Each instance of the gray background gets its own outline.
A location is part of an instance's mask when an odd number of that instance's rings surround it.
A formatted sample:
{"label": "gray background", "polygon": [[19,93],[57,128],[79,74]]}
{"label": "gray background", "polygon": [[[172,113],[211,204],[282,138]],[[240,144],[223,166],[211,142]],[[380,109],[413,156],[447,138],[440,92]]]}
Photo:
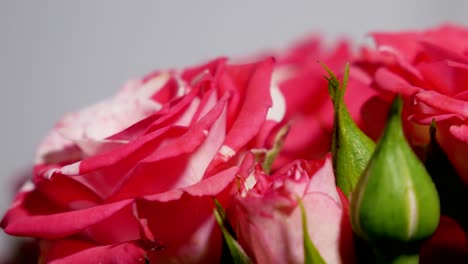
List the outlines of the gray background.
{"label": "gray background", "polygon": [[[319,30],[331,39],[345,33],[360,43],[366,41],[366,34],[369,30],[384,29],[419,28],[431,26],[446,21],[468,24],[468,1],[404,0],[382,1],[250,1],[246,0],[226,1],[119,1],[113,0],[63,1],[4,1],[0,1],[0,184],[0,215],[6,210],[11,198],[11,187],[16,173],[31,164],[35,146],[64,112],[71,111],[112,95],[125,80],[141,76],[154,69],[188,65],[219,55],[237,55],[248,54],[261,49],[283,47],[290,41],[306,33]],[[7,236],[0,234],[0,256],[6,252]]]}

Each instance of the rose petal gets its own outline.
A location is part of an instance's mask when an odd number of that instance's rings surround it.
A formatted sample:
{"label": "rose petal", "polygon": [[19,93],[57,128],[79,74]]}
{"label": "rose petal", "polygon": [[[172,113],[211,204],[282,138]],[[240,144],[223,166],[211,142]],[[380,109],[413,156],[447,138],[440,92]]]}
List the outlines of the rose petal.
{"label": "rose petal", "polygon": [[404,79],[400,76],[396,74],[385,68],[379,68],[375,74],[375,81],[382,89],[406,96],[410,96],[423,89],[411,85]]}
{"label": "rose petal", "polygon": [[468,103],[463,101],[458,100],[445,95],[439,93],[435,91],[422,91],[417,93],[415,97],[422,102],[432,107],[447,113],[451,113],[458,114],[460,118],[464,119],[468,119]]}
{"label": "rose petal", "polygon": [[65,239],[67,240],[60,240],[45,242],[45,252],[43,252],[44,262],[57,264],[68,263],[100,263],[104,264],[123,263],[141,263],[141,264],[145,263],[145,257],[146,251],[139,246],[138,246],[136,242],[129,242],[112,245],[99,245],[79,240]]}
{"label": "rose petal", "polygon": [[424,76],[424,80],[429,83],[429,88],[438,92],[445,95],[453,96],[459,93],[464,91],[466,88],[464,84],[468,82],[468,65],[465,65],[466,67],[461,66],[454,62],[443,60],[444,61],[428,62],[423,62],[418,64],[418,68]]}
{"label": "rose petal", "polygon": [[194,196],[214,196],[220,192],[228,186],[232,181],[235,177],[238,167],[232,167],[208,178],[198,183],[184,188],[172,190],[164,193],[155,194],[147,195],[140,198],[148,201],[159,202],[166,202],[176,200],[180,198],[184,193]]}
{"label": "rose petal", "polygon": [[[215,222],[213,212],[214,207],[213,196],[224,205],[222,206],[227,206],[232,196],[232,190],[233,184],[238,168],[234,167],[208,178],[197,184],[178,190],[173,190],[167,193],[146,196],[138,200],[138,213],[139,217],[147,219],[148,226],[154,235],[155,239],[165,246],[164,250],[152,252],[149,256],[152,261],[165,263],[173,261],[185,263],[198,263],[215,262],[219,259],[221,252],[221,235]],[[171,228],[177,225],[177,229]]]}
{"label": "rose petal", "polygon": [[36,237],[44,239],[53,239],[62,238],[79,232],[88,227],[114,215],[132,202],[131,200],[124,200],[124,201],[92,207],[85,209],[47,215],[30,215],[29,212],[22,207],[17,207],[10,209],[2,221],[1,225],[4,229],[6,233],[18,236],[25,236]]}
{"label": "rose petal", "polygon": [[461,177],[464,182],[468,185],[468,164],[466,161],[466,153],[468,153],[468,143],[467,139],[468,131],[468,125],[463,124],[461,125],[453,125],[449,123],[438,123],[437,127],[437,131],[439,136],[438,141],[451,162],[454,166],[456,170]]}
{"label": "rose petal", "polygon": [[[429,53],[431,57],[431,59],[436,61],[439,60],[451,60],[457,62],[466,63],[464,64],[468,63],[468,58],[462,55],[460,50],[457,51],[453,44],[446,44],[440,43],[440,38],[437,44],[429,41],[421,41],[421,45],[423,45],[425,49],[425,52]],[[462,42],[461,40],[457,40],[457,42]],[[445,48],[447,47],[452,47],[449,49]]]}
{"label": "rose petal", "polygon": [[400,31],[396,33],[382,32],[376,32],[370,34],[378,46],[389,46],[397,50],[409,61],[413,61],[417,54],[419,49],[419,45],[417,41],[418,41],[419,37],[418,32],[412,31]]}
{"label": "rose petal", "polygon": [[[161,193],[171,189],[175,189],[187,186],[200,181],[205,174],[205,170],[214,155],[222,142],[225,128],[224,109],[228,97],[225,96],[196,124],[188,130],[185,134],[178,138],[172,143],[164,146],[147,157],[139,161],[128,175],[128,182],[125,178],[121,180],[122,186],[117,186],[118,193],[115,193],[113,200],[124,199],[128,197],[134,197],[154,193]],[[164,177],[155,177],[153,171],[165,171]]]}
{"label": "rose petal", "polygon": [[[190,123],[195,110],[198,106],[197,96],[199,92],[199,89],[192,89],[189,93],[181,98],[178,98],[169,104],[164,105],[162,109],[156,113],[138,122],[126,129],[110,137],[109,140],[123,140],[127,141],[134,140],[140,136],[150,133],[168,126],[186,126]],[[174,85],[178,85],[176,83],[170,82]]]}
{"label": "rose petal", "polygon": [[237,118],[227,134],[223,145],[207,169],[210,170],[232,157],[237,151],[248,143],[259,131],[264,121],[270,106],[272,105],[270,93],[270,84],[274,61],[272,57],[259,64],[249,80],[248,85],[242,106]]}
{"label": "rose petal", "polygon": [[314,173],[308,184],[305,194],[306,195],[310,193],[323,193],[329,196],[336,201],[339,206],[341,206],[340,198],[336,190],[335,177],[333,172],[332,159],[330,152],[325,159],[325,163],[323,165],[319,170]]}

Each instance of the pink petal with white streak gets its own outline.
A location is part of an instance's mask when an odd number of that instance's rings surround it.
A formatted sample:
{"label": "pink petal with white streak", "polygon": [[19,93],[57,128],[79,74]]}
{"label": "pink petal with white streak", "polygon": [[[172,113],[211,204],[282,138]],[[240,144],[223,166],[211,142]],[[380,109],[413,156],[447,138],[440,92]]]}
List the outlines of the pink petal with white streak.
{"label": "pink petal with white streak", "polygon": [[[169,78],[169,74],[161,74],[148,83],[143,84],[139,81],[129,81],[124,86],[114,97],[101,102],[76,112],[65,115],[58,123],[51,133],[38,148],[36,158],[36,163],[45,163],[50,162],[43,157],[51,152],[61,152],[73,145],[74,141],[85,141],[89,139],[97,141],[102,140],[124,129],[138,121],[147,117],[161,108],[160,103],[151,100],[150,96],[157,91],[166,83]],[[92,155],[89,150],[97,150],[100,148],[95,147],[87,149],[88,155]]]}
{"label": "pink petal with white streak", "polygon": [[[139,161],[138,166],[129,173],[128,184],[124,178],[122,181],[125,185],[117,188],[118,192],[113,199],[124,199],[129,196],[133,197],[153,193],[160,193],[170,189],[185,187],[200,181],[205,174],[206,167],[216,152],[222,142],[225,128],[225,106],[227,97],[224,97],[213,107],[209,113],[205,116],[196,124],[188,130],[186,134],[178,138],[171,144],[164,146],[147,157]],[[164,171],[165,173],[158,176],[151,173],[155,171]],[[209,131],[208,135],[203,131]]]}
{"label": "pink petal with white streak", "polygon": [[249,78],[248,85],[241,108],[232,126],[227,133],[223,146],[226,146],[218,152],[208,168],[209,171],[229,159],[232,154],[238,151],[257,135],[263,124],[266,118],[268,110],[272,104],[270,93],[270,85],[274,62],[273,58],[270,58],[258,64],[254,71]]}

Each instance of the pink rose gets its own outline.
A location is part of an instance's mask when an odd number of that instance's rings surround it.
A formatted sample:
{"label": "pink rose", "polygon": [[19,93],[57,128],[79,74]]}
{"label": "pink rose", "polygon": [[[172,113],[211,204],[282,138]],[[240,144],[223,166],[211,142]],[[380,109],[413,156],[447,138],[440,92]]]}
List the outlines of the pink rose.
{"label": "pink rose", "polygon": [[[287,123],[291,122],[291,128],[285,142],[282,150],[273,167],[278,168],[296,159],[315,159],[324,157],[330,150],[333,125],[333,106],[328,91],[328,84],[324,77],[326,73],[319,62],[324,63],[335,72],[342,73],[346,62],[350,60],[352,55],[350,45],[347,41],[341,41],[331,48],[323,44],[322,40],[317,36],[312,36],[297,43],[286,50],[277,52],[277,64],[274,71],[272,83],[281,93],[284,98],[285,110],[279,123],[270,135],[268,147],[272,145],[274,137],[279,129]],[[367,130],[362,119],[361,110],[363,105],[371,96],[375,95],[375,91],[367,86],[355,81],[354,72],[351,72],[350,84],[345,99],[351,115],[361,128]]]}
{"label": "pink rose", "polygon": [[261,62],[238,65],[227,64],[226,59],[220,59],[182,71],[162,71],[151,74],[141,80],[130,81],[112,98],[77,112],[68,114],[61,119],[38,148],[33,178],[23,186],[1,224],[6,232],[13,235],[41,238],[42,259],[47,262],[62,263],[116,263],[144,263],[145,256],[158,263],[217,263],[221,253],[221,236],[213,215],[213,196],[225,206],[229,205],[234,190],[239,158],[246,150],[256,146],[254,139],[265,121],[271,104],[270,81],[274,62],[270,57]]}
{"label": "pink rose", "polygon": [[348,206],[346,198],[338,192],[335,183],[330,155],[323,161],[310,161],[298,160],[286,166],[270,176],[263,173],[258,166],[252,167],[253,162],[246,159],[240,172],[246,179],[244,184],[245,188],[231,205],[228,212],[232,217],[232,225],[237,234],[240,243],[256,263],[304,263],[303,238],[300,209],[297,202],[298,196],[302,201],[306,210],[309,235],[326,263],[354,263],[354,256],[352,232],[348,216]]}
{"label": "pink rose", "polygon": [[[378,49],[364,48],[361,55],[356,61],[355,70],[368,74],[362,80],[369,85],[377,87],[381,92],[379,99],[375,98],[374,103],[380,102],[382,107],[386,105],[389,97],[396,93],[402,94],[406,100],[404,111],[405,126],[411,142],[415,145],[426,144],[429,136],[428,126],[434,119],[437,123],[438,141],[464,181],[468,184],[468,163],[464,160],[468,155],[468,86],[468,29],[448,24],[425,31],[412,31],[393,33],[376,33],[372,34]],[[380,113],[368,111],[367,116],[377,121],[375,115]]]}

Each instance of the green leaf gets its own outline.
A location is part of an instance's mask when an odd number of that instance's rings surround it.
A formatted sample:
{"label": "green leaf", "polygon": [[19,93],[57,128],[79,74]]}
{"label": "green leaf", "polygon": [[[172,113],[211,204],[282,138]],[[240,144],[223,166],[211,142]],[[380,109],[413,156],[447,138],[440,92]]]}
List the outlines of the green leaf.
{"label": "green leaf", "polygon": [[214,210],[214,214],[217,222],[222,232],[224,240],[228,248],[230,254],[232,258],[232,262],[235,264],[249,264],[253,263],[239,244],[230,233],[226,227],[227,223],[226,218],[226,214],[224,209],[218,201],[215,198],[214,200],[216,207]]}
{"label": "green leaf", "polygon": [[302,223],[303,235],[304,257],[304,263],[307,264],[326,264],[326,263],[323,259],[313,243],[309,235],[307,225],[307,219],[305,209],[301,200],[299,198],[298,200],[299,205],[301,212]]}
{"label": "green leaf", "polygon": [[334,123],[331,149],[333,160],[333,164],[336,180],[338,186],[348,198],[353,191],[373,152],[375,147],[375,143],[361,131],[352,119],[348,111],[344,102],[344,97],[349,77],[349,64],[346,64],[344,75],[341,83],[333,73],[326,65],[322,64],[329,76],[325,77],[328,81],[328,88],[334,107]]}

